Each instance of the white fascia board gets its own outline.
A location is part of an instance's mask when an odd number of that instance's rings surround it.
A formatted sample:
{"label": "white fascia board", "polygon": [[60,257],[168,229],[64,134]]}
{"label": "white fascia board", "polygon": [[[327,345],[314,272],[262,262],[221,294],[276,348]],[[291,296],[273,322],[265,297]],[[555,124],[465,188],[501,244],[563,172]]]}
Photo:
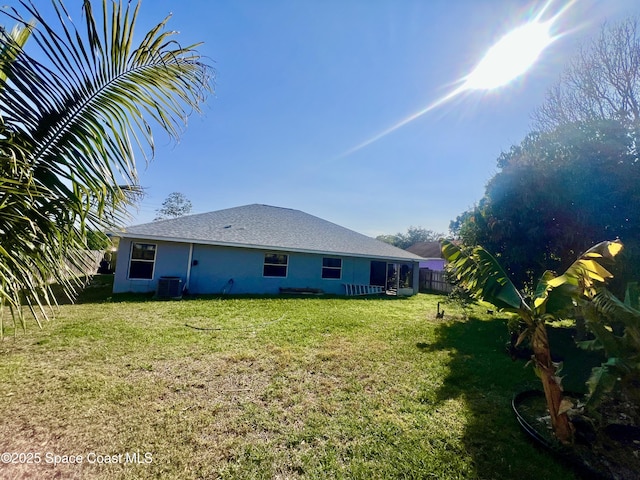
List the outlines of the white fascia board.
{"label": "white fascia board", "polygon": [[215,241],[151,235],[134,234],[123,232],[115,233],[114,231],[113,235],[122,238],[137,240],[146,240],[161,241],[177,243],[218,246],[226,247],[243,248],[267,251],[278,251],[315,254],[363,258],[369,258],[402,262],[406,262],[417,263],[425,259],[414,254],[410,258],[395,256],[360,254],[361,253],[317,250],[263,245]]}

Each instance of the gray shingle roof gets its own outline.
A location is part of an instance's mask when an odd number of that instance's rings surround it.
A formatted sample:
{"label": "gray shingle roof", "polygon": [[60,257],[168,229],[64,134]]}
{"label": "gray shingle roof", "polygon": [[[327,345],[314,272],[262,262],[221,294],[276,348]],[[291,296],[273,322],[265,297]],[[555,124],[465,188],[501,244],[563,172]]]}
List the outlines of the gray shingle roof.
{"label": "gray shingle roof", "polygon": [[192,215],[128,227],[115,235],[126,238],[163,240],[204,244],[236,246],[241,247],[319,253],[329,253],[363,257],[376,257],[397,260],[420,260],[418,256],[377,240],[298,210],[257,204],[253,204],[211,212]]}
{"label": "gray shingle roof", "polygon": [[406,249],[407,251],[415,254],[425,258],[444,258],[442,254],[440,242],[419,242],[411,246]]}

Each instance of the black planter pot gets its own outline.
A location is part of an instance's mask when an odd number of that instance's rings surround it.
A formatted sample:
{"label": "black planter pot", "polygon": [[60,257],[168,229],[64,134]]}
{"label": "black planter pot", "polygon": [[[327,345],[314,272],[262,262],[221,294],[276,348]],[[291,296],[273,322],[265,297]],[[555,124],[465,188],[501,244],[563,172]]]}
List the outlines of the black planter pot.
{"label": "black planter pot", "polygon": [[537,390],[527,390],[514,395],[512,402],[512,408],[519,424],[522,429],[535,444],[548,450],[555,452],[560,452],[562,449],[562,445],[557,442],[553,442],[546,437],[530,423],[530,419],[522,412],[521,407],[526,400],[533,399],[545,399],[544,392]]}
{"label": "black planter pot", "polygon": [[[576,474],[585,479],[604,480],[612,480],[610,475],[594,467],[593,463],[583,456],[579,456],[573,448],[565,446],[553,438],[552,434],[546,434],[542,428],[532,423],[533,415],[526,415],[523,410],[523,406],[528,402],[539,400],[545,403],[544,391],[536,390],[527,390],[514,395],[512,402],[512,406],[516,419],[523,430],[533,443],[539,447],[549,452],[566,465],[572,468]],[[566,396],[579,398],[581,395],[572,394],[568,392],[564,392]],[[546,405],[539,413],[543,414],[546,410]]]}

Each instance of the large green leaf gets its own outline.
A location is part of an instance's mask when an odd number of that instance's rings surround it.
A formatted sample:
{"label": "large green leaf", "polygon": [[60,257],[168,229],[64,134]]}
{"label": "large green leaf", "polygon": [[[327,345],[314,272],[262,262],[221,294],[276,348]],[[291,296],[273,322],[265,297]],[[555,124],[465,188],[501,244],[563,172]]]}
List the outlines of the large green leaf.
{"label": "large green leaf", "polygon": [[475,298],[494,305],[498,309],[520,313],[529,309],[520,293],[510,280],[496,259],[488,252],[481,247],[467,248],[462,247],[448,240],[443,240],[442,245],[442,253],[447,262],[447,269],[453,276],[462,288]]}
{"label": "large green leaf", "polygon": [[7,72],[10,68],[11,64],[22,51],[22,50],[31,33],[31,31],[35,25],[33,21],[25,26],[16,25],[8,34],[6,31],[0,31],[0,35],[4,39],[0,44],[0,81],[6,81],[7,77]]}
{"label": "large green leaf", "polygon": [[590,392],[587,401],[587,407],[593,407],[599,404],[607,393],[611,392],[616,384],[617,380],[616,363],[617,359],[613,358],[607,362],[598,367],[594,367],[587,383]]}
{"label": "large green leaf", "polygon": [[[613,319],[624,326],[625,345],[624,348],[629,352],[631,348],[633,352],[640,353],[640,311],[633,308],[621,301],[606,289],[601,288],[597,291],[592,300],[594,308],[604,317]],[[617,352],[607,352],[610,356],[617,355],[624,355]],[[599,317],[599,323],[604,323],[603,319]]]}
{"label": "large green leaf", "polygon": [[[165,31],[166,19],[140,37],[133,34],[140,3],[103,0],[101,12],[94,17],[91,1],[83,1],[83,22],[77,27],[61,0],[52,0],[54,20],[45,19],[31,1],[19,1],[19,7],[2,10],[1,14],[31,35],[27,46],[33,49],[31,53],[22,48],[23,36],[0,35],[0,236],[5,254],[0,251],[0,303],[19,313],[24,298],[34,313],[43,316],[53,301],[48,288],[49,281],[57,281],[71,296],[78,285],[72,271],[81,266],[81,257],[74,253],[86,247],[86,232],[104,230],[122,222],[138,183],[136,155],[153,156],[155,145],[152,132],[160,127],[173,139],[179,136],[189,114],[197,110],[212,88],[212,71],[201,59],[195,46],[182,47],[173,38],[175,32]],[[23,17],[35,19],[34,28]]]}
{"label": "large green leaf", "polygon": [[623,243],[619,240],[601,242],[592,247],[584,253],[561,275],[549,281],[548,285],[553,288],[566,284],[575,288],[575,294],[590,298],[595,295],[597,287],[604,285],[607,280],[614,277],[601,263],[611,260],[623,250]]}
{"label": "large green leaf", "polygon": [[605,282],[614,276],[601,264],[612,259],[624,248],[619,240],[601,242],[583,253],[562,275],[558,276],[549,271],[544,274],[538,282],[533,301],[534,308],[538,314],[549,313],[558,315],[572,308],[573,302],[583,298],[593,298],[597,291],[598,287],[604,286]]}
{"label": "large green leaf", "polygon": [[640,310],[640,287],[638,282],[629,282],[626,287],[624,303],[628,306],[636,310]]}

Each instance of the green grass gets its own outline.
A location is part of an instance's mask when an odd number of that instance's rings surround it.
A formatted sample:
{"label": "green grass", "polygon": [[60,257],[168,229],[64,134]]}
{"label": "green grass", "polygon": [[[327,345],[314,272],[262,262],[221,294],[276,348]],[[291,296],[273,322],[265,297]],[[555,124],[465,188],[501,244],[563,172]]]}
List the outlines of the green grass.
{"label": "green grass", "polygon": [[[4,452],[36,452],[62,455],[84,455],[83,465],[0,465],[0,477],[151,478],[222,478],[226,479],[321,478],[509,479],[518,478],[573,479],[573,475],[550,456],[531,445],[518,428],[509,406],[514,391],[537,382],[532,371],[505,355],[506,328],[503,320],[475,312],[467,320],[455,306],[446,304],[446,320],[435,320],[436,303],[444,298],[425,294],[409,298],[207,298],[157,302],[143,296],[109,296],[108,285],[87,289],[78,305],[62,305],[55,320],[13,336],[11,330],[0,344],[0,397],[3,401],[3,421],[0,427],[0,449]],[[89,464],[86,457],[91,452],[106,455],[149,452],[153,458],[150,464]]]}

